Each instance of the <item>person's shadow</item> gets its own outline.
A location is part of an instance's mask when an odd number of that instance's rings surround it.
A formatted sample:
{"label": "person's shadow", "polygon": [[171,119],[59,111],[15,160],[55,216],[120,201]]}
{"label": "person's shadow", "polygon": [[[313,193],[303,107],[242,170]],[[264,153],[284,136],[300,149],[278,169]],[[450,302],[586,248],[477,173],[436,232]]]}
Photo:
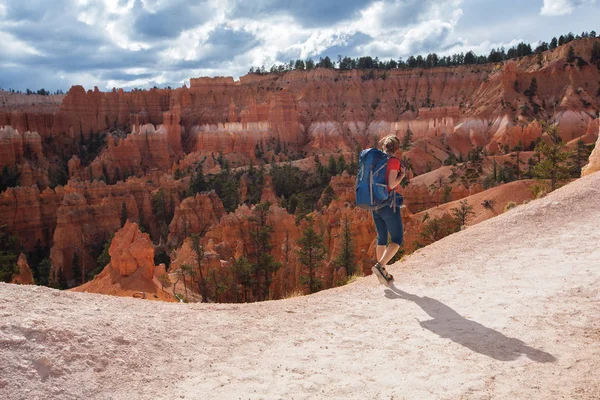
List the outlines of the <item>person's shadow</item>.
{"label": "person's shadow", "polygon": [[449,307],[437,300],[427,297],[421,297],[403,291],[393,286],[385,290],[385,296],[390,299],[400,299],[412,301],[424,310],[433,319],[425,321],[419,321],[420,326],[443,338],[447,338],[478,353],[488,356],[500,361],[512,361],[523,355],[534,361],[544,363],[557,361],[553,355],[531,347],[517,339],[507,337],[501,333],[465,318]]}

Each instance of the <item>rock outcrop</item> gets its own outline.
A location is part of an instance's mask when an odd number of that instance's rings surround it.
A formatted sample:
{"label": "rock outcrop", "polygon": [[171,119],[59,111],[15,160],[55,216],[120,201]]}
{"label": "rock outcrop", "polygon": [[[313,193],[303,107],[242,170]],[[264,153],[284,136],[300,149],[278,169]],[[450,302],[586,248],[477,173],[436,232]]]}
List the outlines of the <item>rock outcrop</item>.
{"label": "rock outcrop", "polygon": [[32,272],[28,264],[25,254],[21,253],[17,261],[18,273],[12,277],[11,283],[18,284],[32,285],[35,284]]}
{"label": "rock outcrop", "polygon": [[137,224],[128,221],[122,229],[116,232],[111,245],[109,252],[111,259],[110,267],[116,271],[122,276],[127,277],[137,273],[143,278],[148,280],[152,278],[154,273],[154,264],[153,260],[154,254],[154,248],[148,234],[142,234]]}
{"label": "rock outcrop", "polygon": [[599,135],[594,148],[591,153],[589,158],[589,162],[582,170],[582,176],[588,175],[595,172],[600,171],[600,133]]}
{"label": "rock outcrop", "polygon": [[128,222],[114,235],[109,251],[111,262],[91,281],[81,286],[71,289],[74,291],[109,294],[121,296],[133,296],[141,293],[142,298],[168,300],[174,301],[172,297],[161,289],[159,276],[165,272],[164,266],[154,266],[154,247],[148,234],[142,233],[136,223]]}
{"label": "rock outcrop", "polygon": [[0,194],[0,224],[6,224],[7,230],[17,237],[21,245],[28,251],[32,251],[38,239],[43,246],[51,244],[56,225],[57,213],[63,198],[64,192],[62,187],[58,187],[54,190],[48,189],[41,191],[36,186],[10,188]]}
{"label": "rock outcrop", "polygon": [[225,210],[221,201],[215,192],[212,191],[208,193],[200,193],[195,196],[184,199],[181,203],[175,210],[174,216],[169,227],[169,231],[168,244],[174,247],[181,244],[183,240],[193,234],[206,233],[210,228],[218,223],[222,216],[226,214]]}
{"label": "rock outcrop", "polygon": [[40,135],[36,132],[27,131],[21,134],[10,126],[0,127],[0,169],[7,165],[11,166],[16,165],[25,158],[30,160],[44,158],[42,144]]}

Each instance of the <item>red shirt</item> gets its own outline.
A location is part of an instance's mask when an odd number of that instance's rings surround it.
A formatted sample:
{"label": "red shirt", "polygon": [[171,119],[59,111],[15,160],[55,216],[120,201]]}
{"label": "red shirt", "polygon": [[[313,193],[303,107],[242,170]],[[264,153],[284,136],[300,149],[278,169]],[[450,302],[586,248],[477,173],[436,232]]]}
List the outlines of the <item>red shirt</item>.
{"label": "red shirt", "polygon": [[[400,160],[394,157],[390,157],[388,160],[387,164],[386,173],[386,182],[389,178],[389,175],[390,171],[398,171],[398,174],[402,173],[401,172],[401,165]],[[399,190],[400,186],[399,184],[396,188],[396,192],[400,193]],[[388,191],[392,191],[392,187],[391,189],[388,181]]]}

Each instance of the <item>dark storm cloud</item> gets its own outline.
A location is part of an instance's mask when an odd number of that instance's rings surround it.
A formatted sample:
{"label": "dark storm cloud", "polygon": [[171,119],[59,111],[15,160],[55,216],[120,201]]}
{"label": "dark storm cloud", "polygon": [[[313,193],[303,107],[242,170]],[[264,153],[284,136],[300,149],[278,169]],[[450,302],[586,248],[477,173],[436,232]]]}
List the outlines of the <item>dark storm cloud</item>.
{"label": "dark storm cloud", "polygon": [[29,88],[34,91],[43,88],[53,91],[60,89],[65,90],[73,84],[69,82],[66,79],[62,79],[50,70],[42,66],[29,66],[26,68],[19,66],[3,66],[0,75],[0,87],[4,89],[12,89],[24,91]]}
{"label": "dark storm cloud", "polygon": [[54,53],[69,49],[74,46],[98,47],[103,44],[106,44],[106,40],[101,32],[91,29],[86,25],[78,21],[73,20],[65,24],[57,24],[49,30],[49,26],[45,24],[31,24],[23,23],[6,25],[2,30],[11,34],[20,40],[30,44],[43,51],[53,52]]}
{"label": "dark storm cloud", "polygon": [[113,70],[101,73],[98,78],[104,81],[110,80],[127,81],[134,81],[140,79],[148,79],[153,77],[157,74],[153,73],[131,74],[123,72],[119,70]]}
{"label": "dark storm cloud", "polygon": [[386,11],[381,22],[383,27],[398,28],[417,22],[431,7],[434,4],[439,1],[433,0],[388,0],[383,3],[385,3]]}
{"label": "dark storm cloud", "polygon": [[375,0],[310,0],[300,1],[278,0],[259,0],[253,1],[239,0],[232,13],[232,17],[239,18],[247,18],[251,19],[259,17],[270,17],[276,14],[281,14],[290,15],[301,24],[306,27],[325,27],[357,16],[359,11],[366,7]]}
{"label": "dark storm cloud", "polygon": [[258,40],[252,33],[242,30],[235,30],[224,25],[221,25],[211,32],[207,41],[209,43],[215,46],[218,46],[222,48],[230,48],[232,52],[239,52],[244,51],[258,44]]}
{"label": "dark storm cloud", "polygon": [[53,2],[52,7],[48,8],[48,0],[26,0],[22,1],[14,1],[6,3],[6,12],[5,19],[11,21],[17,22],[22,21],[38,22],[43,19],[47,15],[53,15],[67,7],[66,2],[62,1],[58,1]]}
{"label": "dark storm cloud", "polygon": [[[25,68],[32,66],[43,66],[48,69],[70,73],[75,72],[93,72],[99,70],[108,70],[141,67],[156,67],[158,56],[155,50],[130,51],[116,47],[106,46],[94,46],[82,45],[73,41],[70,45],[62,44],[44,49],[44,53],[38,54],[21,53],[10,57],[10,64],[18,64]],[[0,67],[4,64],[0,59]],[[0,56],[3,56],[1,49]]]}
{"label": "dark storm cloud", "polygon": [[[0,26],[0,31],[8,33],[22,42],[37,50],[37,54],[25,52],[6,54],[0,45],[0,64],[4,67],[8,64],[16,64],[23,68],[42,66],[55,72],[92,72],[96,70],[107,70],[118,68],[138,67],[155,63],[157,58],[155,51],[131,51],[118,47],[106,37],[104,31],[94,26],[90,26],[78,21],[74,13],[66,13],[67,6],[65,2],[55,1],[50,8],[47,1],[31,1],[12,1],[7,6],[7,11],[3,22]],[[38,23],[28,23],[39,19]]]}
{"label": "dark storm cloud", "polygon": [[171,39],[177,37],[183,31],[201,25],[212,18],[215,12],[204,2],[193,2],[191,5],[184,1],[171,1],[164,7],[151,12],[145,9],[140,0],[137,0],[134,7],[134,12],[139,14],[135,21],[133,28],[136,35],[140,38],[152,40],[159,39]]}
{"label": "dark storm cloud", "polygon": [[430,35],[424,36],[422,40],[414,41],[411,47],[413,53],[427,53],[439,51],[443,46],[446,41],[449,34],[451,30],[451,27],[447,25],[442,25],[432,28],[436,30],[434,30]]}
{"label": "dark storm cloud", "polygon": [[180,61],[168,67],[170,70],[185,69],[210,68],[218,67],[220,63],[233,60],[237,56],[246,52],[263,43],[251,33],[243,30],[235,30],[224,25],[221,25],[211,32],[200,53],[198,58],[194,60],[186,60]]}

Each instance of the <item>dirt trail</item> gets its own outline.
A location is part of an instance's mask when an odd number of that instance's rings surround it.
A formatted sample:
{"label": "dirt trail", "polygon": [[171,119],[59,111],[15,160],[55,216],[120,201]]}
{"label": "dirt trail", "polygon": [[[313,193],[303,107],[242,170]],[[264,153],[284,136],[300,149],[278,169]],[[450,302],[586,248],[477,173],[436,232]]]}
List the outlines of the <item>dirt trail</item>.
{"label": "dirt trail", "polygon": [[60,292],[46,288],[0,284],[0,398],[9,399],[280,399],[574,399],[600,399],[600,200],[600,173],[595,173],[539,199],[428,246],[390,268],[397,280],[395,288],[385,289],[371,275],[347,286],[300,298],[252,304],[171,304],[90,294]]}

